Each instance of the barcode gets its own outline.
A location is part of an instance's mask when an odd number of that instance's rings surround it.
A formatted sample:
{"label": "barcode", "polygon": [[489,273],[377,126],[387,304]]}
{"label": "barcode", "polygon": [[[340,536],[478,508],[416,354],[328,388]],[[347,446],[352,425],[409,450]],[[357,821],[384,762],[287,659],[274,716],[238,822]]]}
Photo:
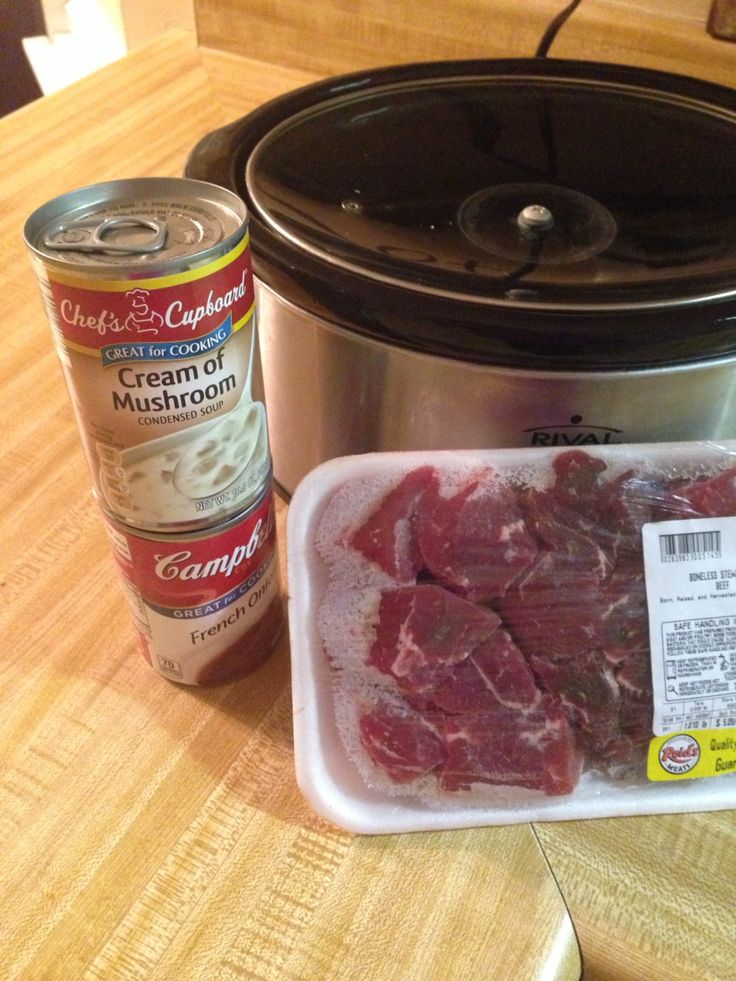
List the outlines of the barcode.
{"label": "barcode", "polygon": [[691,559],[708,558],[721,558],[721,531],[713,531],[692,532],[664,535],[660,535],[660,544],[661,558],[663,562],[684,561]]}

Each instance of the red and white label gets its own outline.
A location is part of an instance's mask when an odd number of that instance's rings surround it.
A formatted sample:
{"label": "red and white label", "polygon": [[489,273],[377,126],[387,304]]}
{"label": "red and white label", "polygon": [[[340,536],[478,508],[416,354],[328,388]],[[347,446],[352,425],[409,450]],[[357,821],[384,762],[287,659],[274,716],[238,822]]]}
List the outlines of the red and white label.
{"label": "red and white label", "polygon": [[[104,352],[103,363],[107,365],[128,361],[161,359],[168,360],[189,356],[190,352],[187,342],[212,336],[229,316],[235,325],[248,317],[255,302],[249,249],[246,241],[234,249],[230,261],[221,266],[219,260],[197,271],[196,279],[189,272],[153,280],[87,281],[74,280],[67,274],[49,273],[50,285],[60,331],[65,341],[79,347]],[[191,349],[205,354],[211,347],[194,344]],[[176,347],[167,350],[165,345],[176,341]]]}
{"label": "red and white label", "polygon": [[269,491],[264,500],[241,520],[196,536],[169,536],[164,540],[146,539],[108,520],[108,530],[118,565],[121,569],[129,604],[146,656],[154,668],[167,677],[186,684],[205,684],[238,676],[263,659],[270,651],[281,623],[281,609],[273,496]]}
{"label": "red and white label", "polygon": [[247,235],[230,253],[198,269],[152,279],[102,280],[35,263],[97,493],[107,509],[127,524],[151,530],[169,531],[211,524],[245,507],[263,485],[270,468],[264,407],[252,399],[251,376],[256,340],[254,288]]}

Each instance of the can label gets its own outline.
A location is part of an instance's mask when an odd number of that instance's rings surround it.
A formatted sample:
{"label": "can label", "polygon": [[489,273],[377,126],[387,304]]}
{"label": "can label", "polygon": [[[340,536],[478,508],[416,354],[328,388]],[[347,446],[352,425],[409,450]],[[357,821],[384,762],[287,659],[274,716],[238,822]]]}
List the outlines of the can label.
{"label": "can label", "polygon": [[107,527],[144,654],[151,665],[163,676],[185,684],[203,685],[230,680],[247,672],[269,655],[279,635],[283,617],[280,594],[273,494],[269,486],[266,496],[254,507],[223,525],[197,534],[145,537],[107,517]]}
{"label": "can label", "polygon": [[97,491],[106,507],[126,523],[143,528],[164,530],[208,525],[243,508],[262,488],[270,467],[264,406],[252,400],[251,377],[256,345],[254,292],[248,234],[227,253],[197,268],[148,279],[96,279],[79,270],[47,265],[37,258],[35,264]]}

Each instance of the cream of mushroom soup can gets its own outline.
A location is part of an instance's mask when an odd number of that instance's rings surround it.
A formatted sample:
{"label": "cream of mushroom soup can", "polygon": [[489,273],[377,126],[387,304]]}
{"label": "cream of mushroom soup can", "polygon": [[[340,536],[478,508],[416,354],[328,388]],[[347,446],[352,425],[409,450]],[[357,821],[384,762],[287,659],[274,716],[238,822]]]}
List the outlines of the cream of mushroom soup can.
{"label": "cream of mushroom soup can", "polygon": [[68,386],[97,495],[103,508],[128,525],[150,530],[173,531],[213,525],[242,510],[260,494],[271,469],[264,405],[253,398],[252,377],[258,354],[254,290],[245,206],[236,194],[205,182],[176,178],[139,178],[98,184],[70,192],[43,205],[27,220],[24,232]]}
{"label": "cream of mushroom soup can", "polygon": [[144,657],[158,673],[171,680],[185,685],[207,686],[230,682],[250,672],[271,654],[281,634],[285,619],[280,587],[275,518],[275,505],[270,479],[258,499],[243,512],[214,527],[183,533],[150,533],[124,524],[103,510],[103,515]]}

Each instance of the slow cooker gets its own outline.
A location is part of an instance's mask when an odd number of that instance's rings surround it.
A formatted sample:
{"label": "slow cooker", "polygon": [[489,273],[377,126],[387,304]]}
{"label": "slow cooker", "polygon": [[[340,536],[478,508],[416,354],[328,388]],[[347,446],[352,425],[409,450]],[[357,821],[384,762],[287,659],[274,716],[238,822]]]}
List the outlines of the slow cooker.
{"label": "slow cooker", "polygon": [[256,278],[262,365],[276,480],[287,493],[317,464],[333,456],[378,450],[499,447],[702,439],[736,436],[736,98],[732,89],[663,72],[596,63],[536,58],[406,65],[332,78],[276,99],[199,141],[187,163],[186,174],[238,191],[249,209]]}

